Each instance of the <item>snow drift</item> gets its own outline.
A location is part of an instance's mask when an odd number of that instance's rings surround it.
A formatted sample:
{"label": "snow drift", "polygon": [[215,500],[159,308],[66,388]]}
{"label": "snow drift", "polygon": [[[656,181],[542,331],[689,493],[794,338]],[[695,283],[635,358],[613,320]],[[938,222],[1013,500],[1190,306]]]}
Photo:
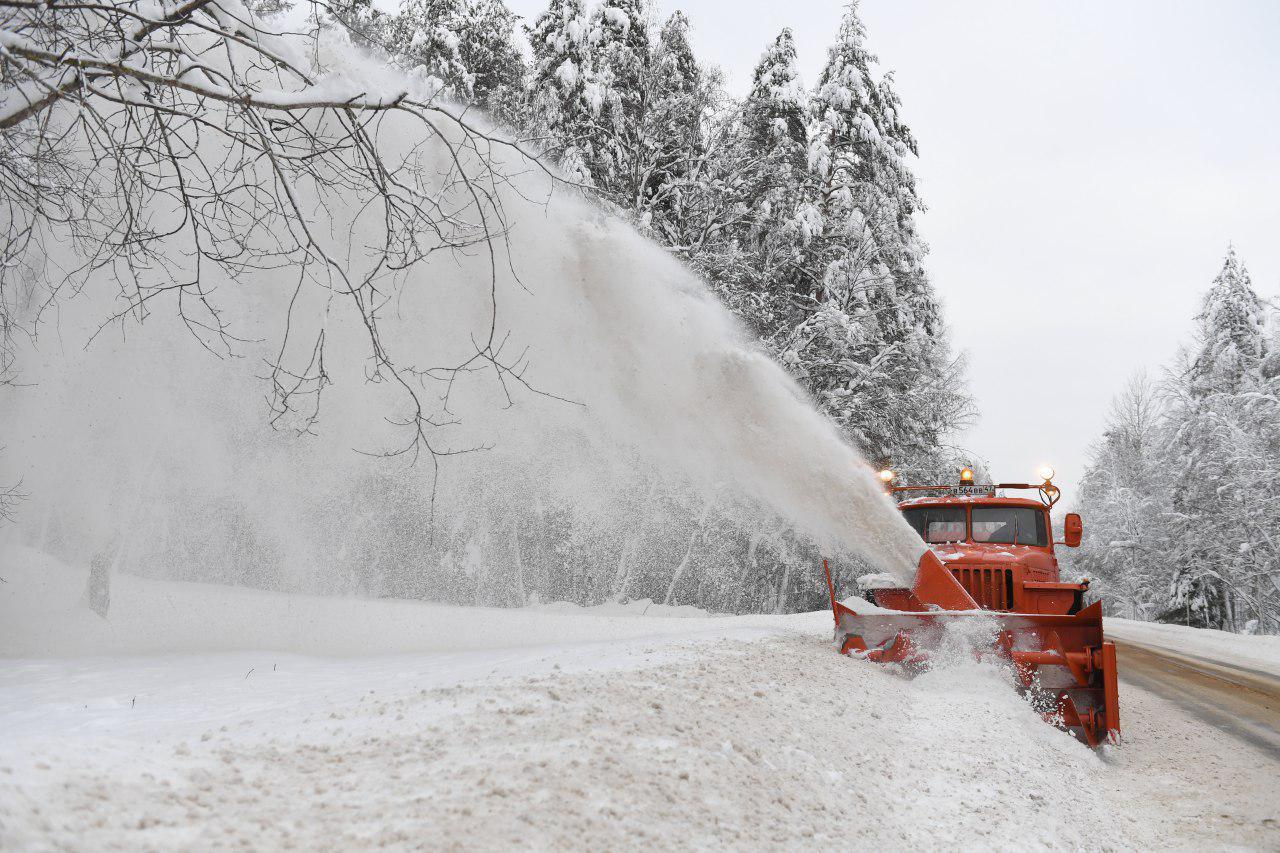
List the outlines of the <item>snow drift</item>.
{"label": "snow drift", "polygon": [[[823,644],[828,613],[678,619],[443,607],[419,602],[375,602],[129,579],[142,612],[116,627],[86,611],[49,613],[46,650],[75,653],[96,637],[95,657],[14,661],[0,675],[0,847],[185,848],[245,843],[258,847],[412,847],[434,838],[464,848],[503,845],[557,850],[587,839],[590,847],[782,847],[797,838],[901,850],[974,838],[1008,850],[1029,836],[1042,846],[1085,847],[1096,834],[1124,847],[1122,805],[1104,795],[1108,768],[1085,747],[1040,721],[995,669],[969,659],[961,668],[912,682],[835,654]],[[49,577],[74,581],[74,572],[33,558],[30,551],[10,555],[30,568],[14,585]],[[12,591],[0,584],[0,638],[9,628],[3,616]],[[317,658],[356,650],[386,654]],[[107,650],[130,650],[143,656],[101,656]],[[487,629],[499,619],[513,630]]]}
{"label": "snow drift", "polygon": [[[503,177],[491,184],[508,226],[500,238],[466,251],[440,252],[401,272],[377,272],[389,299],[379,310],[382,338],[416,377],[440,427],[431,434],[438,449],[469,452],[432,461],[392,452],[403,446],[404,400],[369,371],[369,339],[358,317],[315,270],[249,269],[232,279],[219,269],[202,271],[239,345],[214,358],[164,304],[154,303],[145,324],[128,320],[93,338],[103,320],[121,309],[104,271],[21,356],[23,387],[0,389],[0,482],[20,478],[32,497],[21,510],[20,539],[81,566],[95,559],[136,574],[317,592],[411,596],[466,603],[525,604],[535,595],[589,602],[645,595],[731,609],[793,606],[795,590],[819,590],[817,552],[859,556],[907,581],[924,547],[881,492],[872,472],[777,365],[756,349],[703,283],[661,249],[508,152],[466,150],[458,126],[433,141],[389,114],[376,137],[396,157],[421,157],[424,173],[446,174],[457,155],[478,177],[495,165]],[[328,379],[317,425],[285,421],[268,428],[261,377],[289,327],[289,348],[324,331]],[[311,189],[312,227],[353,277],[371,273],[379,225],[358,202]],[[329,77],[366,92],[430,87],[358,55],[341,36],[328,33],[318,53]],[[517,369],[505,375],[487,365],[441,375],[431,368],[467,363],[489,339]],[[423,187],[463,219],[481,212],[455,188]],[[78,263],[69,246],[43,257],[41,275],[54,278]],[[175,258],[190,247],[172,242]]]}

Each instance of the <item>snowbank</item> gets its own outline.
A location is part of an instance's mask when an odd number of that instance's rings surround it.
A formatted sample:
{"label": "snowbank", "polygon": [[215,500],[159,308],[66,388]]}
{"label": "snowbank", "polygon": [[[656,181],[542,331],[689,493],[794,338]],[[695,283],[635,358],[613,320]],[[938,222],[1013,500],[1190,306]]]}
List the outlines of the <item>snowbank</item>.
{"label": "snowbank", "polygon": [[[452,849],[789,848],[805,845],[901,849],[944,846],[1080,849],[1101,840],[1123,847],[1151,842],[1146,823],[1130,827],[1100,790],[1110,769],[1098,755],[1041,721],[995,668],[971,662],[910,681],[878,666],[841,657],[830,649],[826,615],[756,618],[765,629],[745,630],[754,620],[511,612],[516,629],[485,631],[454,621],[426,630],[379,603],[343,602],[347,613],[390,618],[383,635],[409,631],[403,645],[490,643],[494,648],[330,659],[258,652],[8,662],[0,670],[0,847],[180,848],[248,845],[260,848],[334,849],[443,847]],[[525,647],[525,640],[577,638],[603,629],[615,635],[607,642]],[[194,633],[219,620],[192,613]],[[413,610],[430,617],[446,609]]]}
{"label": "snowbank", "polygon": [[1202,658],[1212,663],[1257,669],[1280,678],[1280,636],[1249,636],[1214,630],[1114,618],[1106,618],[1104,626],[1105,634],[1111,638],[1170,650],[1181,654]]}
{"label": "snowbank", "polygon": [[[1204,789],[1193,767],[1229,753],[1222,734],[1152,712],[1125,695],[1134,743],[1096,753],[1045,723],[1011,687],[1008,673],[958,650],[951,663],[914,679],[831,651],[829,613],[729,618],[642,602],[585,608],[558,602],[519,610],[446,607],[412,602],[313,597],[115,576],[108,620],[81,603],[87,573],[25,548],[0,549],[0,758],[0,849],[62,847],[174,849],[237,846],[314,849],[441,846],[461,848],[792,848],[802,845],[863,848],[1116,849],[1188,845],[1220,839],[1225,823],[1206,819],[1186,791]],[[1265,844],[1269,804],[1244,798],[1249,827],[1228,826],[1229,836]],[[1185,755],[1185,743],[1199,744],[1209,754],[1171,772],[1169,758]]]}

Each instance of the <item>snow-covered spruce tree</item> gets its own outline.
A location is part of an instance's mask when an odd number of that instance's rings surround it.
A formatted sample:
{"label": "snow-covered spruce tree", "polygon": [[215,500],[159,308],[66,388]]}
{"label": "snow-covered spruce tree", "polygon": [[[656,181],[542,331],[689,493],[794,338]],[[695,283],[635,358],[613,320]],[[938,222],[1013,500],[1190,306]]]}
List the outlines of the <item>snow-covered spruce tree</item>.
{"label": "snow-covered spruce tree", "polygon": [[594,184],[607,198],[628,197],[639,182],[636,173],[642,159],[642,137],[649,101],[646,83],[650,64],[650,42],[643,0],[604,0],[595,10],[590,19],[588,37],[594,59],[595,81],[599,86],[588,91],[593,116],[591,149],[593,156],[588,164]]}
{"label": "snow-covered spruce tree", "polygon": [[1180,521],[1170,559],[1173,575],[1161,619],[1201,627],[1236,628],[1234,597],[1242,591],[1237,572],[1238,556],[1252,549],[1254,536],[1247,526],[1246,504],[1258,498],[1242,489],[1240,442],[1247,402],[1269,390],[1263,366],[1268,360],[1265,308],[1253,289],[1246,271],[1231,248],[1196,317],[1196,345],[1186,354],[1167,384],[1171,400],[1172,454],[1179,463],[1179,475],[1172,488],[1172,508]]}
{"label": "snow-covered spruce tree", "polygon": [[441,81],[445,93],[456,100],[467,102],[473,97],[473,78],[464,61],[461,48],[467,3],[463,0],[406,0],[398,14],[382,19],[383,44],[392,54],[410,66],[422,66],[428,74]]}
{"label": "snow-covered spruce tree", "polygon": [[909,472],[925,474],[944,465],[938,451],[948,432],[969,416],[970,402],[961,382],[962,364],[952,357],[939,307],[921,263],[925,248],[916,235],[913,216],[921,207],[907,158],[915,153],[915,142],[900,115],[900,104],[887,77],[877,81],[871,69],[876,60],[865,46],[866,30],[851,3],[809,105],[810,136],[808,197],[797,214],[805,237],[800,276],[791,295],[794,317],[774,344],[823,406],[873,461],[894,462]]}
{"label": "snow-covered spruce tree", "polygon": [[770,340],[792,320],[790,305],[793,295],[807,292],[809,285],[803,261],[804,230],[798,214],[812,179],[807,166],[807,96],[799,75],[796,49],[791,31],[785,28],[765,51],[754,70],[752,88],[741,108],[741,139],[739,159],[749,165],[744,177],[746,217],[732,235],[749,260],[740,272],[745,298],[754,304],[747,321]]}
{"label": "snow-covered spruce tree", "polygon": [[800,214],[812,192],[813,176],[807,165],[808,128],[807,95],[799,74],[796,49],[791,31],[785,28],[765,50],[754,70],[751,90],[739,107],[717,117],[716,127],[720,145],[712,153],[715,162],[712,185],[720,196],[720,207],[726,212],[713,236],[691,260],[707,274],[723,298],[759,339],[762,345],[798,374],[799,361],[781,345],[805,315],[799,304],[811,289],[812,273],[806,262],[807,224]]}
{"label": "snow-covered spruce tree", "polygon": [[709,105],[702,72],[695,59],[688,38],[689,22],[682,12],[676,12],[664,23],[645,71],[641,94],[642,122],[629,154],[626,172],[630,178],[623,186],[629,192],[640,223],[653,229],[655,216],[662,220],[656,227],[674,235],[680,232],[685,188],[696,176],[707,149],[703,136],[704,113]]}
{"label": "snow-covered spruce tree", "polygon": [[1181,352],[1157,390],[1137,379],[1118,397],[1104,435],[1095,448],[1077,507],[1086,520],[1086,539],[1074,565],[1101,580],[1098,591],[1116,614],[1199,626],[1280,634],[1280,484],[1280,354],[1267,327],[1276,320],[1253,290],[1246,270],[1230,250],[1196,318],[1196,343]]}
{"label": "snow-covered spruce tree", "polygon": [[741,177],[749,167],[733,157],[733,114],[718,71],[699,66],[688,39],[689,23],[682,13],[675,13],[663,24],[652,46],[641,89],[641,122],[636,133],[611,137],[622,156],[619,180],[608,200],[697,270],[710,278],[716,265],[715,247],[727,228],[741,217]]}
{"label": "snow-covered spruce tree", "polygon": [[588,20],[583,0],[552,0],[549,6],[527,30],[534,58],[528,97],[531,132],[541,139],[542,147],[571,180],[589,186],[593,184],[591,164],[597,159],[593,145],[596,119],[601,101],[601,87],[596,78],[593,46],[588,42]]}
{"label": "snow-covered spruce tree", "polygon": [[621,0],[600,5],[584,24],[581,5],[554,2],[529,29],[535,57],[531,116],[547,147],[571,176],[593,189],[598,198],[699,267],[698,257],[733,212],[717,185],[717,170],[725,161],[717,158],[718,128],[713,116],[723,97],[718,76],[699,67],[688,41],[688,18],[675,12],[652,39],[646,21],[647,11],[644,3]]}
{"label": "snow-covered spruce tree", "polygon": [[[815,202],[823,191],[817,170],[810,167],[809,145],[814,119],[796,67],[795,47],[789,32],[784,32],[768,47],[753,75],[752,90],[739,109],[717,117],[711,137],[712,182],[723,212],[714,237],[688,256],[691,263],[705,273],[732,309],[759,337],[763,346],[784,362],[861,448],[913,476],[935,476],[940,468],[953,471],[957,461],[942,437],[968,414],[958,363],[951,361],[942,319],[919,260],[925,249],[914,236],[915,182],[905,170],[905,190],[884,179],[894,192],[887,203],[850,181],[847,206],[840,210],[846,220],[867,221],[861,211],[889,211],[880,240],[869,227],[859,231],[842,229],[839,215],[825,222]],[[786,571],[796,553],[784,530],[743,544],[732,556],[759,607],[771,609],[817,604],[822,592],[805,584],[810,574]],[[849,309],[824,287],[832,261],[861,251],[871,256],[883,281],[881,311]],[[915,142],[898,115],[898,103],[890,84],[870,77],[866,110],[886,112],[884,136],[910,154]]]}
{"label": "snow-covered spruce tree", "polygon": [[523,59],[512,38],[516,17],[501,0],[408,0],[396,15],[377,15],[368,31],[375,42],[399,63],[410,68],[419,67],[440,80],[447,96],[464,103],[482,106],[498,119],[512,125],[520,122],[525,70]]}
{"label": "snow-covered spruce tree", "polygon": [[1222,493],[1233,523],[1229,528],[1237,534],[1224,544],[1229,550],[1222,555],[1226,562],[1222,573],[1228,584],[1227,594],[1232,626],[1239,631],[1280,633],[1280,538],[1275,534],[1280,528],[1280,363],[1275,350],[1271,349],[1261,366],[1262,382],[1260,390],[1244,391],[1233,400],[1231,417],[1222,424],[1232,478],[1232,487]]}
{"label": "snow-covered spruce tree", "polygon": [[529,119],[524,112],[526,78],[529,71],[515,39],[516,16],[502,0],[473,0],[467,8],[459,51],[464,65],[472,76],[473,101],[488,111],[490,115],[512,127],[523,127]]}

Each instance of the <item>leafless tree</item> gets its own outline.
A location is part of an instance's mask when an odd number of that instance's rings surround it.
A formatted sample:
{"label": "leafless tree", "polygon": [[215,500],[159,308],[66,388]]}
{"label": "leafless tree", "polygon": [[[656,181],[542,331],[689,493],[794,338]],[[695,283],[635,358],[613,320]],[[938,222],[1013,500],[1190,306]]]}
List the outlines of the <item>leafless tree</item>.
{"label": "leafless tree", "polygon": [[18,505],[29,496],[23,490],[23,484],[21,480],[14,484],[0,487],[0,524],[13,522]]}
{"label": "leafless tree", "polygon": [[15,485],[6,488],[0,491],[0,522],[13,522],[17,505],[27,496],[21,491],[22,483],[20,482]]}
{"label": "leafless tree", "polygon": [[[488,254],[493,280],[487,298],[495,300],[500,243],[507,227],[498,191],[509,178],[496,161],[522,162],[523,150],[469,122],[459,109],[414,90],[368,92],[317,67],[315,55],[300,59],[299,45],[316,47],[330,19],[317,5],[303,33],[273,30],[238,0],[0,0],[0,368],[10,367],[18,335],[36,335],[52,308],[67,297],[107,281],[119,288],[120,306],[103,324],[144,319],[158,300],[172,300],[185,326],[211,353],[228,354],[240,343],[221,300],[235,297],[209,286],[213,266],[237,281],[250,271],[288,270],[295,298],[307,282],[321,284],[334,302],[347,301],[367,333],[370,380],[396,385],[406,401],[405,441],[379,453],[442,456],[466,449],[443,447],[435,430],[450,418],[427,390],[445,388],[460,372],[491,370],[504,387],[522,383],[523,360],[504,357],[494,304],[488,332],[476,336],[474,353],[457,363],[429,369],[403,363],[380,331],[380,315],[394,297],[396,277],[436,252],[470,249]],[[271,422],[309,431],[319,416],[321,395],[330,379],[325,360],[325,332],[294,323],[292,302],[269,373]],[[315,206],[328,207],[339,201],[378,223],[376,245],[358,247],[372,260],[355,273],[332,234],[317,232]],[[56,281],[37,272],[52,242],[73,244],[81,265]],[[378,133],[393,116],[399,129],[411,123],[421,138],[393,156]],[[441,174],[434,154],[442,145],[450,165]],[[500,145],[516,156],[497,157]]]}

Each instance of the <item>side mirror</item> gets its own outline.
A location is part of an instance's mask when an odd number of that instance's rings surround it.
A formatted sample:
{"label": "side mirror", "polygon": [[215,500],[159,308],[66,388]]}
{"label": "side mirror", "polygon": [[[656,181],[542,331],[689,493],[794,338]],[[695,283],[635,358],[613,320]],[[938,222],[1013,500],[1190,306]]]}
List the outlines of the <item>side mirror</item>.
{"label": "side mirror", "polygon": [[1064,519],[1064,540],[1062,544],[1072,548],[1080,547],[1083,528],[1081,516],[1076,513],[1068,513]]}

